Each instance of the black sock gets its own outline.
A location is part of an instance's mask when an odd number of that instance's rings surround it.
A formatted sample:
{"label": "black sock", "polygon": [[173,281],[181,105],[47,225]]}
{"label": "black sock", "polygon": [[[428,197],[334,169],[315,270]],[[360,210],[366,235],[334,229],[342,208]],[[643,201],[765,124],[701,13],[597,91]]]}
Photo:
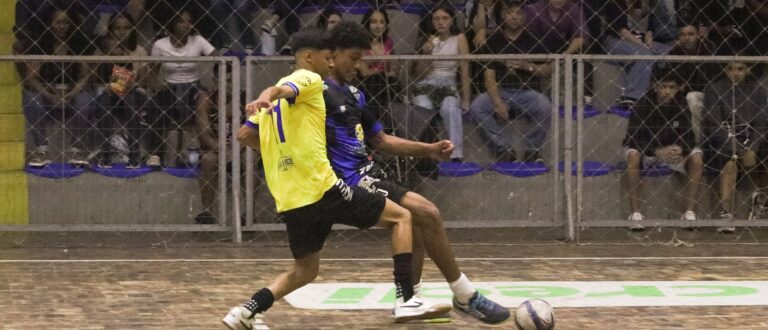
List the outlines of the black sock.
{"label": "black sock", "polygon": [[414,291],[411,276],[412,278],[412,253],[401,253],[393,256],[394,264],[394,279],[396,287],[396,297],[401,297],[406,301],[410,300],[414,295]]}
{"label": "black sock", "polygon": [[247,301],[244,305],[245,308],[252,312],[251,318],[255,316],[255,314],[261,313],[267,310],[272,306],[274,301],[274,297],[271,291],[267,288],[263,288],[255,293],[250,300]]}

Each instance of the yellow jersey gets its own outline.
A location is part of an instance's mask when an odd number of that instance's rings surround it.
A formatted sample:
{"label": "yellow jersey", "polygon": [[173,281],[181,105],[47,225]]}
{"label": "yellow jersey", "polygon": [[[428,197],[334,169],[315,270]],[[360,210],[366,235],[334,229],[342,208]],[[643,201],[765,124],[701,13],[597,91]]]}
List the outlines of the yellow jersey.
{"label": "yellow jersey", "polygon": [[320,200],[324,194],[338,180],[327,157],[326,140],[326,110],[323,95],[323,81],[320,75],[304,69],[300,69],[281,79],[276,86],[288,86],[295,91],[295,98],[274,100],[274,110],[269,114],[263,111],[251,116],[246,123],[247,127],[258,128],[261,152],[268,187],[276,202],[278,212],[284,212],[314,203]]}

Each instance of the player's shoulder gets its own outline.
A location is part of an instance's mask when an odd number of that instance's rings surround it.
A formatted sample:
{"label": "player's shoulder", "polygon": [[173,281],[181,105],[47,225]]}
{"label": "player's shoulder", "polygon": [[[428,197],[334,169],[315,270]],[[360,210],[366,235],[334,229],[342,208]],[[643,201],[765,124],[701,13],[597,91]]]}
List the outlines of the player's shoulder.
{"label": "player's shoulder", "polygon": [[304,87],[307,87],[311,85],[323,82],[322,77],[318,74],[308,70],[303,69],[299,69],[282,79],[285,81],[290,81],[298,84]]}

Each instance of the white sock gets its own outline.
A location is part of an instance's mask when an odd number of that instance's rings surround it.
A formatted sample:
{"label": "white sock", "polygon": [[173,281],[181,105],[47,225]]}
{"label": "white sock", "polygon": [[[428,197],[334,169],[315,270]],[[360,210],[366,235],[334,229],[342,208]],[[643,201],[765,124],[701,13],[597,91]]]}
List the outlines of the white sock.
{"label": "white sock", "polygon": [[420,294],[422,283],[421,279],[419,282],[413,285],[414,295],[418,297],[420,297]]}
{"label": "white sock", "polygon": [[476,291],[472,283],[467,278],[463,272],[460,277],[456,281],[449,283],[449,285],[454,294],[455,298],[462,304],[467,304],[475,292]]}

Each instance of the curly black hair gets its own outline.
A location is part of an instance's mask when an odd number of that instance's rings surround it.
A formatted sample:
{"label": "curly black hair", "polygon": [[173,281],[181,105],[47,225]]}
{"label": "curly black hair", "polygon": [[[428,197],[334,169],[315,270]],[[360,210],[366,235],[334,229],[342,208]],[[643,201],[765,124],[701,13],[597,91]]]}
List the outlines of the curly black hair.
{"label": "curly black hair", "polygon": [[361,25],[357,23],[348,21],[342,21],[330,30],[330,41],[334,48],[335,49],[350,49],[355,48],[366,49],[370,49],[372,38],[369,32]]}

